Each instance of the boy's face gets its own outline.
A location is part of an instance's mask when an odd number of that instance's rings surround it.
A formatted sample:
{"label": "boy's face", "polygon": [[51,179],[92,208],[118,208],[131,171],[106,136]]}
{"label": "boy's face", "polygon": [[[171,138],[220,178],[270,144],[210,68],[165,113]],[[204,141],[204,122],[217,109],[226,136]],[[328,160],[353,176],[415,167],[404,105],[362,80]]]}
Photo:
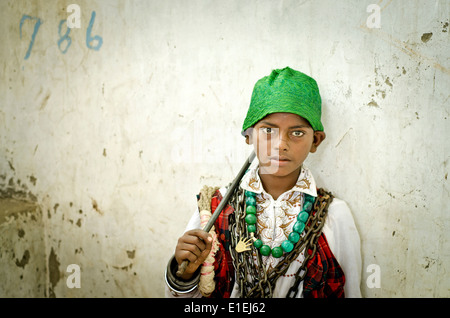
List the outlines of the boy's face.
{"label": "boy's face", "polygon": [[293,173],[297,173],[310,152],[315,152],[320,143],[325,139],[325,133],[321,131],[314,131],[311,127],[307,120],[295,114],[289,113],[274,113],[268,115],[258,122],[249,132],[246,138],[246,143],[254,145],[256,155],[260,163],[260,174],[270,174],[276,176],[286,176]]}

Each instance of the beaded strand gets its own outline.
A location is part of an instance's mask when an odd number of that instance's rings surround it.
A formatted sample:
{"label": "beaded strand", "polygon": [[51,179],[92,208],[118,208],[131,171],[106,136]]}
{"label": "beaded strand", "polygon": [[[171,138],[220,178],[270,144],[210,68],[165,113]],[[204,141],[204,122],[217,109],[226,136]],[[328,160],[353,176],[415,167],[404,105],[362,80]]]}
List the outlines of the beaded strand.
{"label": "beaded strand", "polygon": [[[293,250],[294,246],[300,239],[301,235],[305,228],[306,223],[309,217],[309,214],[312,209],[315,199],[312,195],[305,194],[305,197],[302,211],[298,214],[296,223],[294,224],[292,232],[289,235],[287,240],[283,241],[281,245],[272,249],[267,245],[263,244],[262,239],[254,239],[253,245],[259,250],[262,255],[267,256],[271,255],[276,258],[282,257],[283,253],[288,253]],[[245,221],[247,225],[247,229],[251,236],[254,237],[256,232],[256,225],[257,221],[256,212],[256,193],[245,190],[246,206],[245,213],[246,211]]]}

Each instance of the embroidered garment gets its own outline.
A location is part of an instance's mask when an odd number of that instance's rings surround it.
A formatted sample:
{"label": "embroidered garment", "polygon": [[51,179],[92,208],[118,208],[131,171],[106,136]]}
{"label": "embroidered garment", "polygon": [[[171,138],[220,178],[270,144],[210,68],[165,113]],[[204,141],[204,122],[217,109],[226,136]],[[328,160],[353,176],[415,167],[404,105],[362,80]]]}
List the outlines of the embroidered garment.
{"label": "embroidered garment", "polygon": [[[316,256],[308,262],[308,276],[300,285],[296,297],[324,297],[325,295],[333,297],[360,297],[361,268],[360,239],[350,211],[347,205],[344,201],[334,198],[329,207],[322,235],[319,240]],[[302,208],[305,193],[317,196],[316,184],[311,173],[307,168],[303,167],[296,184],[292,189],[282,194],[275,200],[263,189],[257,168],[250,169],[243,178],[240,185],[245,190],[249,190],[257,193],[257,202],[258,228],[260,239],[271,247],[280,244],[292,230],[295,218]],[[230,255],[228,251],[227,224],[228,220],[225,216],[233,212],[232,208],[227,206],[216,221],[215,227],[219,232],[219,238],[223,243],[217,253],[216,272],[216,291],[212,297],[239,297],[239,288],[234,283],[235,275]],[[304,257],[303,252],[290,265],[286,273],[278,278],[272,297],[285,297],[289,289],[295,281],[295,274],[302,264]],[[192,229],[201,227],[198,210],[193,216],[186,227],[186,231]],[[222,187],[212,201],[212,209],[215,209],[221,198],[227,191]],[[276,266],[280,259],[276,259],[271,256],[263,257],[263,262],[268,266]],[[178,297],[202,297],[198,289],[192,292]],[[174,297],[167,288],[166,297]],[[233,290],[229,294],[229,288],[234,285]],[[344,277],[345,272],[345,284],[343,289]]]}
{"label": "embroidered garment", "polygon": [[[277,200],[273,200],[270,194],[264,191],[257,169],[251,169],[243,178],[241,184],[242,189],[251,191],[256,193],[257,211],[257,226],[259,235],[264,244],[272,248],[276,246],[280,246],[283,241],[287,240],[296,221],[297,216],[302,209],[306,193],[317,198],[317,191],[315,182],[309,170],[305,168],[302,168],[297,182],[293,188],[281,195]],[[270,256],[263,256],[263,263],[270,269],[274,268],[281,259]]]}

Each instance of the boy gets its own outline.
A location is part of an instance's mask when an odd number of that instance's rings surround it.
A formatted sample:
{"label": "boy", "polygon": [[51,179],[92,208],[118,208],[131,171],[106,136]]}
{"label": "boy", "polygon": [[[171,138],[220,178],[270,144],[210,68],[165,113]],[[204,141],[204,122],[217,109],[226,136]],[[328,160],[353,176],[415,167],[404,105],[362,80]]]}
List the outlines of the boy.
{"label": "boy", "polygon": [[[311,173],[303,164],[309,153],[314,153],[326,136],[321,121],[321,100],[318,87],[313,78],[287,67],[273,71],[270,75],[259,80],[255,85],[247,115],[244,121],[242,133],[246,139],[246,144],[253,145],[258,161],[258,166],[250,168],[241,180],[240,185],[215,223],[215,229],[208,233],[203,231],[199,212],[194,213],[183,236],[179,238],[175,253],[166,270],[166,297],[297,297],[314,298],[337,297],[361,297],[360,288],[361,267],[360,238],[348,206],[344,201],[335,198],[323,189],[318,189]],[[221,188],[208,197],[205,193],[200,194],[200,199],[207,199],[213,212],[226,192],[227,188]],[[186,270],[179,277],[175,274],[177,267],[185,260],[189,261]]]}

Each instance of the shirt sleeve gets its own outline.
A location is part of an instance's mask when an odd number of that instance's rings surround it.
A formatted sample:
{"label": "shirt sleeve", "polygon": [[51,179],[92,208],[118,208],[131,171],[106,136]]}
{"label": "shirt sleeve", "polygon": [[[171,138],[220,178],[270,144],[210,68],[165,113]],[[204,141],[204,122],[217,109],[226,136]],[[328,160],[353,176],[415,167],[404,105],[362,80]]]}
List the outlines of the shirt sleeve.
{"label": "shirt sleeve", "polygon": [[[202,296],[198,288],[196,288],[190,292],[186,293],[178,293],[170,289],[166,283],[165,290],[165,297],[168,298],[201,298]],[[197,208],[191,217],[183,233],[193,229],[200,229],[201,225],[200,216],[198,209]]]}
{"label": "shirt sleeve", "polygon": [[[202,297],[202,295],[198,288],[196,288],[192,291],[187,293],[177,293],[171,290],[166,283],[165,290],[165,297],[168,298],[198,298]],[[196,208],[194,212],[186,226],[184,233],[190,230],[195,229],[201,229],[201,225],[200,214],[198,208]],[[221,187],[220,190],[221,195],[224,196],[227,191],[227,187]]]}
{"label": "shirt sleeve", "polygon": [[328,214],[323,230],[331,250],[344,272],[346,281],[344,286],[345,296],[349,298],[357,298],[361,297],[361,292],[360,288],[362,271],[361,246],[360,237],[351,212],[346,202],[339,199],[334,198],[329,207]]}

